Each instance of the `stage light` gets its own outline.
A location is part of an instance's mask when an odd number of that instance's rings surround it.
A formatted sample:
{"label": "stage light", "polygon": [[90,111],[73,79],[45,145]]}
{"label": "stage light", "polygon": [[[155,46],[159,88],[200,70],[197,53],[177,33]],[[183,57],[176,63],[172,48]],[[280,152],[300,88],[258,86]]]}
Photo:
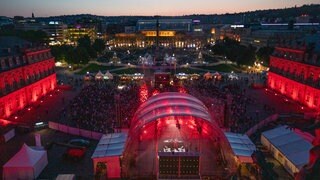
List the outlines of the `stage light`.
{"label": "stage light", "polygon": [[37,126],[45,124],[42,122],[37,122],[35,125]]}

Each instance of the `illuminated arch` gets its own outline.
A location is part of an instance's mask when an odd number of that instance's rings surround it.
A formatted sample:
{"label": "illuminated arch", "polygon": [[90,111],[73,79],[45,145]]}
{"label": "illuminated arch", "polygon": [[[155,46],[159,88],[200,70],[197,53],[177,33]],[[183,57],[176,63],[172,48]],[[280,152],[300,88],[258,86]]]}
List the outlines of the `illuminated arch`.
{"label": "illuminated arch", "polygon": [[140,129],[148,124],[153,122],[161,118],[171,116],[177,116],[181,117],[186,116],[191,116],[197,119],[203,120],[217,128],[215,122],[213,122],[209,112],[205,105],[201,101],[194,97],[188,94],[183,93],[171,92],[162,93],[152,97],[145,102],[139,107],[134,116],[131,123],[132,127],[131,130],[136,131]]}
{"label": "illuminated arch", "polygon": [[[198,147],[199,152],[201,151],[200,169],[203,175],[217,175],[221,172],[218,169],[214,170],[216,163],[211,157],[223,155],[226,160],[231,171],[235,171],[235,166],[234,157],[231,156],[232,152],[231,148],[223,132],[214,120],[212,120],[211,116],[206,106],[198,99],[188,94],[173,92],[169,92],[165,93],[161,93],[150,98],[139,107],[131,121],[128,139],[125,148],[123,156],[123,172],[125,177],[129,177],[134,175],[138,176],[144,174],[148,174],[154,172],[157,162],[156,160],[151,162],[145,163],[146,159],[157,159],[156,156],[159,146],[163,147],[164,140],[173,139],[180,139],[184,146],[191,149],[191,143],[193,148]],[[135,168],[135,166],[131,167],[129,163],[133,161],[140,165],[152,163],[152,166],[146,166],[140,171],[130,170],[131,168]],[[212,165],[212,169],[206,169],[208,162]]]}

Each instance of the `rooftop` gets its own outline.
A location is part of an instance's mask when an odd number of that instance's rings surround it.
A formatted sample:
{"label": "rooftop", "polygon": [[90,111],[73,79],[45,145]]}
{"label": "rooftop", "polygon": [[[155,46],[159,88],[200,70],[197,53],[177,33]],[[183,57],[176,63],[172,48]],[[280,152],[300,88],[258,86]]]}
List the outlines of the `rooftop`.
{"label": "rooftop", "polygon": [[18,54],[20,53],[19,48],[28,45],[30,45],[30,42],[27,41],[17,37],[11,36],[7,36],[5,37],[0,37],[0,57],[5,56],[13,55]]}

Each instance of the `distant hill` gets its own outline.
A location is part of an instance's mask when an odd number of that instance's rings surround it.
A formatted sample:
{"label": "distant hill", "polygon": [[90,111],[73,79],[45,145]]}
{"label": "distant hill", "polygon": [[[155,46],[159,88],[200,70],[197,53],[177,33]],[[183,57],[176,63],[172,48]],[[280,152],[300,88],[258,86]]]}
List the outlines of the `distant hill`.
{"label": "distant hill", "polygon": [[199,19],[203,22],[209,23],[208,20],[215,23],[247,23],[264,22],[268,22],[272,23],[276,21],[283,22],[288,22],[296,17],[303,15],[309,15],[312,22],[320,22],[320,4],[313,4],[309,5],[304,5],[300,7],[295,7],[280,9],[259,10],[237,13],[229,13],[217,15],[218,14],[208,15],[197,14],[193,15],[187,15],[183,17],[195,19]]}
{"label": "distant hill", "polygon": [[[211,24],[213,23],[217,24],[236,23],[246,23],[267,22],[271,23],[276,22],[288,22],[295,19],[297,17],[303,15],[309,15],[311,22],[320,22],[320,4],[311,4],[309,5],[304,5],[300,7],[293,7],[281,9],[258,10],[238,13],[214,14],[198,14],[179,16],[161,16],[161,18],[184,18],[197,19],[201,21],[201,23],[207,24]],[[130,23],[135,22],[139,19],[150,19],[155,17],[153,16],[99,16],[88,14],[80,14],[76,15],[66,15],[47,17],[38,17],[37,19],[41,21],[58,20],[68,23],[75,23],[77,20],[85,18],[86,19],[92,19],[104,21],[112,23],[126,24]]]}

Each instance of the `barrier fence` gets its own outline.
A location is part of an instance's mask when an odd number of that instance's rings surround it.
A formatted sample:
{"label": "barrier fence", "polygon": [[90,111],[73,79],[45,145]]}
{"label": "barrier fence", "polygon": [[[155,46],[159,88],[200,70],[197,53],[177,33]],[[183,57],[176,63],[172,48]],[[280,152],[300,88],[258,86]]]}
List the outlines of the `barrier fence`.
{"label": "barrier fence", "polygon": [[63,132],[68,134],[80,136],[87,138],[98,140],[102,137],[103,134],[101,133],[96,132],[82,129],[68,126],[63,124],[58,123],[49,121],[49,128],[55,130]]}

